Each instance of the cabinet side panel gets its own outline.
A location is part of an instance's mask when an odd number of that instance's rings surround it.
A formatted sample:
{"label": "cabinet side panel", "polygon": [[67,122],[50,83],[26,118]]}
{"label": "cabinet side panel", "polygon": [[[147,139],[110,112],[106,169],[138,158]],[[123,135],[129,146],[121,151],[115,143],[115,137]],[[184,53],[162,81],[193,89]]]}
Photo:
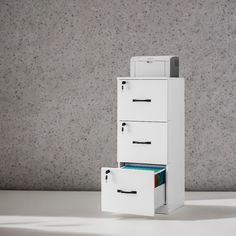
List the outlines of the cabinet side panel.
{"label": "cabinet side panel", "polygon": [[169,66],[170,70],[170,77],[179,77],[179,58],[177,57],[172,57],[170,60],[170,68]]}
{"label": "cabinet side panel", "polygon": [[184,201],[185,185],[185,137],[184,130],[185,122],[184,90],[184,79],[172,79],[168,80],[168,139],[167,137],[168,142],[167,153],[168,157],[167,176],[167,198],[168,208],[177,207],[182,205]]}

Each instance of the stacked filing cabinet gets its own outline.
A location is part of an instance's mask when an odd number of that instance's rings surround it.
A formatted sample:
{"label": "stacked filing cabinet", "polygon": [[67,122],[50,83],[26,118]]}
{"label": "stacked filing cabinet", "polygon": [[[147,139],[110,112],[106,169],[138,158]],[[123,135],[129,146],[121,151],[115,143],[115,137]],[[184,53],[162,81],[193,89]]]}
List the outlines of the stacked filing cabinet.
{"label": "stacked filing cabinet", "polygon": [[102,210],[110,212],[123,213],[152,216],[156,213],[162,213],[166,214],[183,205],[184,199],[184,118],[184,79],[178,77],[178,57],[172,56],[165,56],[161,57],[135,57],[131,58],[131,77],[117,77],[118,108],[117,131],[117,152],[118,168],[110,168],[104,167],[101,171],[102,195]]}

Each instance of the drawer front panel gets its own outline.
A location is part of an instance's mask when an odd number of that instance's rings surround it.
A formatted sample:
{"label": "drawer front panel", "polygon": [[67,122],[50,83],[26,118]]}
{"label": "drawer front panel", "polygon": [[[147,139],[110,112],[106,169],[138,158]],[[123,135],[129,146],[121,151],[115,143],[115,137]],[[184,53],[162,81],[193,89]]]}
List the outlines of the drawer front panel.
{"label": "drawer front panel", "polygon": [[[155,211],[155,193],[156,189],[154,187],[154,172],[150,171],[130,170],[124,170],[117,168],[102,168],[101,178],[102,188],[102,210],[105,211],[121,213],[128,213],[133,214],[153,216]],[[110,172],[107,176],[106,180],[106,171],[109,170]]]}
{"label": "drawer front panel", "polygon": [[118,131],[117,129],[118,137],[118,145],[117,149],[118,155],[118,162],[144,163],[153,164],[162,164],[167,165],[167,123],[142,122],[118,122]]}
{"label": "drawer front panel", "polygon": [[156,121],[162,121],[167,122],[167,80],[143,80],[141,79],[137,80],[133,79],[133,80],[118,79],[118,120]]}

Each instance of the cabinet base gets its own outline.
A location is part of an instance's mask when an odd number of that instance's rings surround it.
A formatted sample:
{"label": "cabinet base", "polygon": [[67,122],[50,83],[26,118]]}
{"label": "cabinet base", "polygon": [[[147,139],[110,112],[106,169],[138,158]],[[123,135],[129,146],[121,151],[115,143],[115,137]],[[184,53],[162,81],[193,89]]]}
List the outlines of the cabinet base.
{"label": "cabinet base", "polygon": [[173,212],[179,208],[185,205],[184,204],[182,201],[181,203],[170,205],[165,205],[158,207],[160,208],[155,209],[155,214],[169,214]]}

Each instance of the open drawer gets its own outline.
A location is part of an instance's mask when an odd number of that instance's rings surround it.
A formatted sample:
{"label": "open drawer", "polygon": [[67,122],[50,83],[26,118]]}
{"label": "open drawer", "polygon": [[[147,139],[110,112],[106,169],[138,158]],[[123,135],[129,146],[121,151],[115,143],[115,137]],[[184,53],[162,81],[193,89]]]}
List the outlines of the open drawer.
{"label": "open drawer", "polygon": [[165,184],[162,184],[156,187],[156,172],[152,171],[132,169],[114,168],[107,168],[103,167],[101,171],[102,195],[102,211],[114,212],[119,213],[126,213],[139,215],[154,216],[155,212],[155,209],[165,204]]}

